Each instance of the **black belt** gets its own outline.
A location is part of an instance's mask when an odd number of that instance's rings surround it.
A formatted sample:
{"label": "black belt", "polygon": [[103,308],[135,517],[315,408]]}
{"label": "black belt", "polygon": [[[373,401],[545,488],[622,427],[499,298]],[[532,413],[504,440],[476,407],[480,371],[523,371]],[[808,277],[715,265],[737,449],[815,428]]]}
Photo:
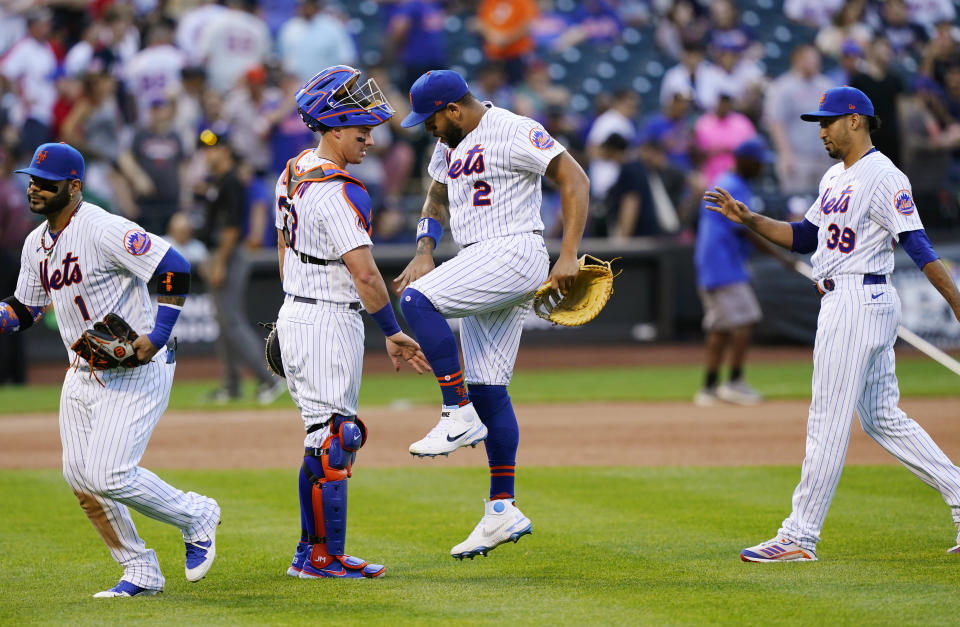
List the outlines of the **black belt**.
{"label": "black belt", "polygon": [[324,266],[343,263],[342,259],[335,259],[331,260],[314,257],[302,252],[291,249],[295,256],[305,263],[316,265]]}
{"label": "black belt", "polygon": [[[886,283],[886,279],[885,275],[867,274],[863,274],[863,285],[871,285],[884,284]],[[826,279],[822,281],[823,292],[818,284],[817,289],[821,294],[825,291],[832,291],[835,287],[835,281],[832,279]]]}
{"label": "black belt", "polygon": [[[315,305],[322,301],[317,299],[299,296],[294,296],[293,299],[296,302]],[[360,302],[352,302],[350,303],[330,303],[337,305],[343,305],[349,308],[350,310],[359,311],[362,306]]]}

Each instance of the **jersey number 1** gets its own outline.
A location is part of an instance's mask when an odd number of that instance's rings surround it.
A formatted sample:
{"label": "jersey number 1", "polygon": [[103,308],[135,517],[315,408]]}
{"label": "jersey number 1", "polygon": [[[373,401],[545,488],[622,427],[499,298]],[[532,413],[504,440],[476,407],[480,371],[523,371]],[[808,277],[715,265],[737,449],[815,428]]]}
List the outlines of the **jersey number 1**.
{"label": "jersey number 1", "polygon": [[90,321],[91,319],[84,301],[82,295],[77,295],[74,299],[75,303],[79,309],[82,316],[85,321]]}

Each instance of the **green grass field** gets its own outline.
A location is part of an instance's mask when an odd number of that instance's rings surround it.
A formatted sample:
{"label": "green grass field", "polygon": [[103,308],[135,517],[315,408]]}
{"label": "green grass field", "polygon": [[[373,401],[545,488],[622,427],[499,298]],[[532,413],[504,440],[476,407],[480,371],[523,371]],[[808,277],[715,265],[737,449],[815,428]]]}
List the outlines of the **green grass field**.
{"label": "green grass field", "polygon": [[294,471],[166,471],[161,474],[180,487],[215,495],[224,509],[216,563],[206,579],[193,585],[183,579],[183,547],[176,530],[134,514],[140,532],[157,551],[167,578],[165,594],[153,598],[93,600],[90,595],[114,584],[120,573],[57,471],[0,472],[0,624],[292,625],[327,621],[348,624],[606,625],[742,625],[955,625],[960,559],[944,552],[953,539],[952,527],[940,497],[898,467],[853,467],[846,470],[825,529],[817,563],[744,564],[737,557],[739,549],[772,536],[786,512],[799,469],[769,468],[524,468],[519,478],[520,503],[534,522],[534,534],[473,561],[455,562],[447,550],[467,534],[480,516],[477,494],[485,484],[484,469],[364,469],[360,465],[352,482],[348,551],[387,564],[386,576],[376,581],[293,580],[284,575],[298,537]]}
{"label": "green grass field", "polygon": [[[516,373],[509,390],[515,403],[559,403],[593,401],[658,401],[689,400],[702,383],[701,366],[677,365],[654,367],[592,367],[582,363],[575,372],[568,370],[521,370]],[[400,373],[365,375],[360,393],[360,408],[402,401],[418,404],[437,402],[437,392],[431,378],[404,371]],[[769,399],[809,399],[812,365],[806,362],[760,363],[748,371],[750,382]],[[902,396],[960,396],[960,385],[956,376],[928,358],[898,359],[897,370]],[[58,411],[60,385],[39,385],[16,388],[0,388],[0,415]],[[217,384],[212,380],[178,380],[174,382],[169,409],[230,410],[256,408],[252,384],[246,391],[245,400],[215,406],[204,398]],[[283,397],[274,402],[276,406],[289,406],[289,398]]]}
{"label": "green grass field", "polygon": [[[448,549],[465,537],[479,518],[488,474],[484,468],[448,468],[441,462],[417,468],[364,469],[362,451],[352,484],[347,551],[388,565],[386,577],[373,581],[298,581],[284,576],[299,533],[295,468],[267,471],[159,470],[175,486],[216,496],[224,510],[216,564],[206,580],[192,585],[183,578],[183,547],[176,529],[133,514],[140,532],[158,555],[167,577],[166,592],[157,598],[93,600],[91,594],[112,586],[121,574],[57,470],[0,472],[0,624],[289,625],[307,621],[381,625],[502,624],[535,625],[956,625],[954,603],[960,575],[960,558],[944,554],[954,537],[947,509],[938,495],[899,467],[851,467],[845,471],[818,549],[820,562],[799,564],[744,564],[737,558],[740,549],[771,537],[789,510],[791,492],[799,476],[799,467],[700,468],[521,468],[518,478],[519,503],[534,522],[534,534],[473,561],[455,562]],[[518,371],[510,390],[515,402],[650,401],[688,400],[702,379],[700,367],[582,368],[573,371]],[[365,377],[360,407],[402,401],[435,403],[436,390],[427,377],[385,374]],[[760,364],[750,369],[749,378],[768,398],[808,398],[812,368],[806,363]],[[925,359],[902,359],[897,367],[904,396],[960,396],[955,376]],[[7,415],[57,410],[58,385],[0,389],[0,412]],[[176,381],[170,408],[226,411],[256,407],[251,400],[216,406],[202,400],[213,381]]]}

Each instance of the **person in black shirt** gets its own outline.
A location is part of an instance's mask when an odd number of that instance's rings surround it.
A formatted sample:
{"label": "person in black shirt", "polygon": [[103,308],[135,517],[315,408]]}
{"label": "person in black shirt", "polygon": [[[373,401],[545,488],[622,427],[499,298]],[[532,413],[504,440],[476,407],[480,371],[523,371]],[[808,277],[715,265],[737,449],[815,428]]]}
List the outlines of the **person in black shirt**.
{"label": "person in black shirt", "polygon": [[222,387],[214,393],[213,400],[221,402],[238,398],[240,394],[240,368],[245,365],[259,381],[257,399],[262,404],[269,404],[287,389],[285,382],[272,376],[267,369],[263,357],[263,345],[246,318],[244,295],[251,268],[241,244],[241,235],[245,218],[245,189],[237,174],[237,164],[229,143],[227,129],[206,129],[201,134],[199,143],[211,175],[204,195],[206,205],[205,220],[200,238],[211,252],[203,274],[214,298],[219,332],[216,346],[223,365]]}

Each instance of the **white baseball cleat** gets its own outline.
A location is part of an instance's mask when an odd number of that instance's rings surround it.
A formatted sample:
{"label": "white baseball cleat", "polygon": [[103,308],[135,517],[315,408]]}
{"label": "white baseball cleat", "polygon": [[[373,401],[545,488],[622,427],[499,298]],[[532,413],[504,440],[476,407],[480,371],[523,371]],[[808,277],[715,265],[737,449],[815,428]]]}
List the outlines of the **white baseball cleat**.
{"label": "white baseball cleat", "polygon": [[956,540],[956,545],[946,551],[949,554],[960,554],[960,522],[957,523],[958,529],[958,534]]}
{"label": "white baseball cleat", "polygon": [[487,428],[480,420],[472,403],[461,406],[442,406],[440,422],[422,439],[410,445],[409,452],[413,455],[422,457],[429,456],[446,455],[463,446],[475,446],[480,442],[486,439],[488,432]]}
{"label": "white baseball cleat", "polygon": [[[204,578],[210,569],[216,556],[216,547],[215,543],[216,527],[215,525],[207,539],[190,542],[185,541],[185,576],[188,581],[194,583]],[[220,507],[215,502],[217,526],[220,524]]]}
{"label": "white baseball cleat", "polygon": [[747,562],[762,562],[760,563],[795,561],[817,561],[817,556],[813,550],[805,549],[793,541],[778,535],[777,537],[752,547],[743,549],[740,554],[741,560]]}
{"label": "white baseball cleat", "polygon": [[699,407],[712,407],[722,404],[722,400],[718,397],[716,388],[712,388],[704,387],[696,393],[693,399],[694,404]]}
{"label": "white baseball cleat", "polygon": [[451,548],[451,556],[457,559],[468,558],[472,559],[477,555],[486,556],[489,551],[506,542],[510,541],[517,542],[521,536],[532,533],[532,522],[519,509],[511,499],[499,499],[485,502],[485,512],[483,517],[465,541]]}
{"label": "white baseball cleat", "polygon": [[764,398],[757,391],[744,381],[732,381],[720,385],[716,391],[717,396],[722,400],[733,404],[744,405],[755,405],[761,403]]}

